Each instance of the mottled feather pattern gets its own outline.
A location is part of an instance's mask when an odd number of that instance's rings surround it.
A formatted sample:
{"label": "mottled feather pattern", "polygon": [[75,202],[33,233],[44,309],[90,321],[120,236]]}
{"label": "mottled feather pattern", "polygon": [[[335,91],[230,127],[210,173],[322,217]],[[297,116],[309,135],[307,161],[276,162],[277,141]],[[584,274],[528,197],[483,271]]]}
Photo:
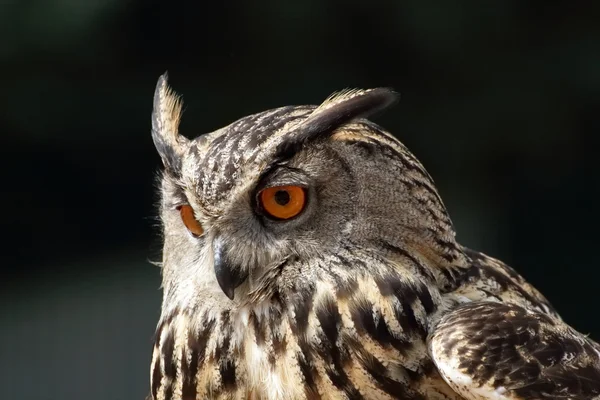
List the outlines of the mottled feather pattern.
{"label": "mottled feather pattern", "polygon": [[[369,398],[444,399],[461,397],[448,397],[444,383],[440,381],[434,386],[423,385],[423,381],[440,379],[435,369],[431,369],[425,341],[430,331],[429,320],[435,314],[455,305],[452,300],[462,296],[460,286],[453,292],[446,293],[434,290],[433,277],[420,274],[426,259],[421,255],[391,248],[387,256],[379,255],[380,263],[364,263],[358,276],[347,274],[348,260],[367,259],[366,251],[353,254],[348,250],[322,262],[330,266],[328,276],[318,278],[324,284],[316,285],[280,276],[280,285],[288,290],[274,294],[275,302],[214,315],[208,309],[202,314],[185,315],[178,309],[159,329],[155,358],[155,392],[156,399],[178,399],[177,393],[187,393],[193,398],[244,398],[249,392],[258,398]],[[498,283],[497,296],[505,295],[513,288]],[[469,284],[472,271],[468,269],[463,272],[462,281]],[[185,381],[175,371],[187,372]],[[371,388],[363,394],[356,387]],[[295,392],[291,388],[303,389]]]}
{"label": "mottled feather pattern", "polygon": [[[432,179],[418,159],[396,138],[365,118],[391,105],[398,97],[388,89],[348,90],[337,93],[318,106],[287,106],[244,117],[217,131],[188,140],[178,133],[181,103],[161,77],[155,96],[152,137],[165,167],[161,187],[161,216],[164,231],[162,312],[156,333],[151,369],[151,400],[237,399],[322,399],[509,400],[540,399],[600,400],[600,346],[564,323],[545,297],[514,270],[501,261],[458,244],[451,219]],[[265,216],[258,205],[262,188],[299,184],[308,199],[303,211],[290,221],[276,221]],[[200,236],[189,234],[177,208],[188,204],[205,232]],[[225,273],[227,280],[217,280],[216,273]]]}
{"label": "mottled feather pattern", "polygon": [[[467,399],[473,385],[489,392],[496,391],[509,399],[561,399],[582,400],[600,397],[600,346],[549,315],[539,311],[529,310],[514,304],[489,302],[471,302],[460,306],[442,319],[431,339],[432,352],[440,369],[456,387],[457,392],[464,394]],[[460,385],[462,373],[467,377],[468,387],[465,391]]]}
{"label": "mottled feather pattern", "polygon": [[[154,360],[153,393],[157,399],[180,398],[172,393],[194,393],[195,398],[243,398],[249,391],[259,398],[395,398],[400,392],[407,399],[444,398],[436,389],[423,394],[417,388],[423,379],[420,374],[430,363],[424,342],[428,329],[428,317],[443,304],[440,293],[430,291],[430,281],[413,279],[411,275],[389,266],[393,264],[365,264],[359,276],[348,276],[346,262],[353,256],[347,252],[325,261],[330,267],[327,276],[320,277],[319,284],[308,285],[304,282],[296,282],[274,296],[278,300],[269,304],[222,312],[216,315],[207,309],[201,314],[187,315],[178,310],[164,321],[158,329]],[[188,371],[188,382],[177,375],[177,371]],[[380,269],[382,275],[375,279],[369,272]],[[367,393],[361,393],[365,385],[371,388]],[[280,276],[281,281],[288,281],[287,276]],[[191,359],[197,360],[190,369]],[[196,338],[188,348],[191,338]],[[302,264],[294,267],[302,270]]]}
{"label": "mottled feather pattern", "polygon": [[490,300],[524,305],[527,309],[534,309],[552,316],[557,319],[561,319],[546,298],[513,269],[504,263],[490,256],[463,247],[462,249],[469,261],[469,266],[466,270],[462,269],[455,273],[451,268],[443,272],[450,284],[446,289],[452,291],[454,295],[460,296],[469,301]]}
{"label": "mottled feather pattern", "polygon": [[[294,108],[286,107],[259,114],[248,116],[233,123],[221,135],[207,138],[197,145],[192,145],[189,150],[191,155],[185,164],[184,176],[190,176],[189,183],[193,184],[200,198],[206,199],[201,206],[207,213],[213,213],[221,207],[223,202],[235,193],[247,189],[242,183],[255,179],[260,172],[264,169],[266,161],[261,158],[268,141],[272,140],[291,126],[299,119],[304,118],[313,111],[314,107],[307,106]],[[254,168],[241,168],[250,165]]]}

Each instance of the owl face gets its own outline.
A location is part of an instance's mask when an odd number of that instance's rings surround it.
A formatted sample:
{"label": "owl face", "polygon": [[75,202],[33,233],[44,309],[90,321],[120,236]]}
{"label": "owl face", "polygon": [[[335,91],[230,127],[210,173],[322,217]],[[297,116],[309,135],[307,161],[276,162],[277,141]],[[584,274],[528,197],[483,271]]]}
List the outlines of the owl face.
{"label": "owl face", "polygon": [[[220,130],[189,140],[177,133],[181,105],[162,77],[157,87],[153,118],[153,139],[165,166],[162,182],[161,214],[165,232],[163,275],[166,298],[173,297],[165,304],[180,304],[201,292],[215,301],[231,301],[241,304],[252,303],[273,295],[273,283],[286,269],[301,268],[303,276],[320,279],[320,273],[328,268],[322,261],[349,248],[365,250],[365,258],[379,248],[381,256],[397,247],[429,238],[453,240],[450,222],[430,178],[417,160],[396,140],[363,117],[390,105],[396,99],[392,92],[383,89],[344,92],[327,100],[320,106],[285,107],[245,117]],[[439,232],[440,220],[445,221],[449,232]]]}
{"label": "owl face", "polygon": [[[162,214],[172,214],[168,219],[173,221],[169,231],[179,232],[178,239],[171,242],[175,253],[197,255],[199,263],[203,265],[201,274],[208,280],[216,279],[218,287],[232,300],[237,292],[249,293],[266,284],[271,273],[292,257],[305,258],[321,253],[324,248],[332,249],[342,241],[342,237],[350,234],[348,227],[352,220],[354,193],[352,180],[335,153],[327,147],[316,144],[289,159],[282,159],[267,165],[260,171],[245,171],[242,165],[237,174],[251,177],[246,181],[235,182],[226,192],[217,191],[218,196],[210,196],[211,191],[196,178],[200,175],[215,182],[223,171],[206,171],[204,167],[209,163],[210,145],[205,156],[195,161],[194,151],[190,150],[184,159],[184,173],[177,179],[170,182]],[[175,268],[195,263],[192,258],[189,262],[172,264]]]}

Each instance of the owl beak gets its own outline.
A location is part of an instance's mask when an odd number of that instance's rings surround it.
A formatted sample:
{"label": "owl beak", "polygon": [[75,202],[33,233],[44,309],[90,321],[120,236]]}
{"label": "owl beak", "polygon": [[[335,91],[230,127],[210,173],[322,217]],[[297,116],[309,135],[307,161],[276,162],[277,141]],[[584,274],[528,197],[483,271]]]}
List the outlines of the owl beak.
{"label": "owl beak", "polygon": [[242,270],[241,266],[231,263],[228,257],[226,247],[221,239],[218,235],[213,242],[213,246],[214,268],[216,279],[225,295],[232,301],[234,298],[235,289],[243,283],[248,276],[247,272]]}

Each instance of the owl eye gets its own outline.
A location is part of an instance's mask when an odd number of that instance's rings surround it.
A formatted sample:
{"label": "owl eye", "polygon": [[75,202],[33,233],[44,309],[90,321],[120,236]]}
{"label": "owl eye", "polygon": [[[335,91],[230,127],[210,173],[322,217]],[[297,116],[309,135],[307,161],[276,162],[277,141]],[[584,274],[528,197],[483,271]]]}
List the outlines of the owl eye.
{"label": "owl eye", "polygon": [[203,230],[202,225],[195,219],[194,212],[191,206],[187,205],[183,205],[178,207],[182,221],[190,233],[195,236],[200,236],[203,234]]}
{"label": "owl eye", "polygon": [[280,186],[267,188],[261,191],[259,195],[260,204],[263,210],[270,216],[276,219],[285,220],[295,217],[302,212],[306,203],[306,195],[305,190],[302,186]]}

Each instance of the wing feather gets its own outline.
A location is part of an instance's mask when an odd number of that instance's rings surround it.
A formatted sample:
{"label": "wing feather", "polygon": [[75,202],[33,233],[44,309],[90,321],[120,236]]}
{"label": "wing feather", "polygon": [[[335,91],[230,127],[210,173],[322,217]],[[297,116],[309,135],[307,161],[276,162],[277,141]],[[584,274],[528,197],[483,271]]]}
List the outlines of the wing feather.
{"label": "wing feather", "polygon": [[530,399],[554,399],[585,400],[600,399],[600,345],[549,315],[540,312],[527,310],[517,305],[492,302],[474,302],[461,305],[442,318],[429,339],[429,351],[440,373],[453,389],[467,399],[493,399],[497,400]]}

